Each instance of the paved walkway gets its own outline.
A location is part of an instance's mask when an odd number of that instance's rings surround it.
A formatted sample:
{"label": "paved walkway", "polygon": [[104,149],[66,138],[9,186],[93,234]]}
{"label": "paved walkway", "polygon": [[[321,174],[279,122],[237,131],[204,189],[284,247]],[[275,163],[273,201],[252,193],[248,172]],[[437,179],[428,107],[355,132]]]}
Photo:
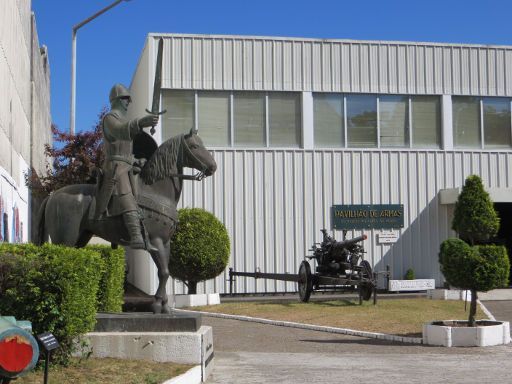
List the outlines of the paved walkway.
{"label": "paved walkway", "polygon": [[[370,339],[246,322],[208,317],[203,317],[203,324],[213,326],[215,357],[215,366],[207,384],[228,383],[324,383],[441,383],[460,384],[477,383],[512,383],[510,376],[512,369],[512,346],[507,346],[480,348],[444,348],[393,343],[375,339]],[[497,319],[512,319],[512,301],[484,302]]]}

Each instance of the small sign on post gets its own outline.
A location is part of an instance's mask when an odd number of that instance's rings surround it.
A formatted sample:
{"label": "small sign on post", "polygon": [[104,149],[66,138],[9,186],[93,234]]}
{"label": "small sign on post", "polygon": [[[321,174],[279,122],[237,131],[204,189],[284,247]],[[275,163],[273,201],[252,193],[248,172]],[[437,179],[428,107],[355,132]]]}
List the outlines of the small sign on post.
{"label": "small sign on post", "polygon": [[45,361],[44,384],[48,384],[48,373],[50,356],[51,352],[59,347],[59,343],[58,342],[53,334],[49,332],[47,332],[37,335],[37,339],[42,347],[46,353]]}
{"label": "small sign on post", "polygon": [[377,234],[379,244],[389,244],[396,243],[399,237],[398,232],[390,231],[382,231],[381,233]]}

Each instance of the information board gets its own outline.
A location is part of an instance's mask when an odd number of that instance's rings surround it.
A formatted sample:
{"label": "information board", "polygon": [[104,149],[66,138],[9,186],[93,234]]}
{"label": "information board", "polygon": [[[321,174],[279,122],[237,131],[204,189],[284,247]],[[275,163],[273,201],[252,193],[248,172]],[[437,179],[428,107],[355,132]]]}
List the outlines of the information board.
{"label": "information board", "polygon": [[404,208],[402,204],[389,204],[387,205],[333,205],[331,209],[332,228],[341,230],[344,229],[384,229],[403,228],[404,224]]}

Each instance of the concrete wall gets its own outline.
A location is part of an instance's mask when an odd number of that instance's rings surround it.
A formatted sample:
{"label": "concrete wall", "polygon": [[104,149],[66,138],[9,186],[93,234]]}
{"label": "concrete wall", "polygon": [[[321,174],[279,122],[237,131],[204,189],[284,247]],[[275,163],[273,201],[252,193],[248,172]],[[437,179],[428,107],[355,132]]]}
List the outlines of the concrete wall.
{"label": "concrete wall", "polygon": [[9,216],[9,221],[13,220],[13,209],[17,207],[19,214],[19,221],[23,223],[24,230],[23,241],[28,241],[29,227],[30,196],[25,184],[24,176],[31,166],[40,171],[44,169],[43,145],[51,141],[50,122],[50,74],[46,48],[40,49],[30,0],[3,0],[0,6],[0,169],[3,180],[0,193],[4,200],[4,210]]}

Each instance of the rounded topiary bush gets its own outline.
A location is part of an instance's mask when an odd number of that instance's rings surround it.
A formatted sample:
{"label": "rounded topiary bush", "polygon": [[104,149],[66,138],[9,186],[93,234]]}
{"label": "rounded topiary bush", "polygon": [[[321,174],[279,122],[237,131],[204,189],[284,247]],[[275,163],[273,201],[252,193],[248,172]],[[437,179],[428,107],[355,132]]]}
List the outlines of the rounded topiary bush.
{"label": "rounded topiary bush", "polygon": [[507,284],[510,271],[510,263],[506,248],[503,246],[491,245],[481,245],[475,247],[482,260],[477,266],[474,272],[474,279],[477,287],[476,290],[483,292],[498,288],[505,287]]}
{"label": "rounded topiary bush", "polygon": [[471,290],[471,301],[468,326],[475,326],[476,303],[478,291],[486,291],[507,285],[510,266],[506,248],[502,246],[484,244],[499,232],[500,221],[489,195],[484,188],[481,178],[475,174],[467,178],[456,203],[452,227],[458,234],[461,239],[448,239],[442,243],[439,258],[441,271],[450,285],[458,288]]}
{"label": "rounded topiary bush", "polygon": [[224,224],[217,219],[214,215],[202,209],[196,208],[185,208],[179,210],[178,215],[179,222],[178,227],[171,241],[169,269],[171,276],[185,282],[188,287],[188,293],[192,294],[196,293],[197,282],[215,278],[226,268],[229,259],[230,249],[230,239]]}
{"label": "rounded topiary bush", "polygon": [[473,273],[481,259],[476,249],[471,246],[462,240],[453,238],[444,241],[441,245],[439,257],[439,262],[441,267],[441,271],[450,285],[462,289],[471,289],[473,284]]}

